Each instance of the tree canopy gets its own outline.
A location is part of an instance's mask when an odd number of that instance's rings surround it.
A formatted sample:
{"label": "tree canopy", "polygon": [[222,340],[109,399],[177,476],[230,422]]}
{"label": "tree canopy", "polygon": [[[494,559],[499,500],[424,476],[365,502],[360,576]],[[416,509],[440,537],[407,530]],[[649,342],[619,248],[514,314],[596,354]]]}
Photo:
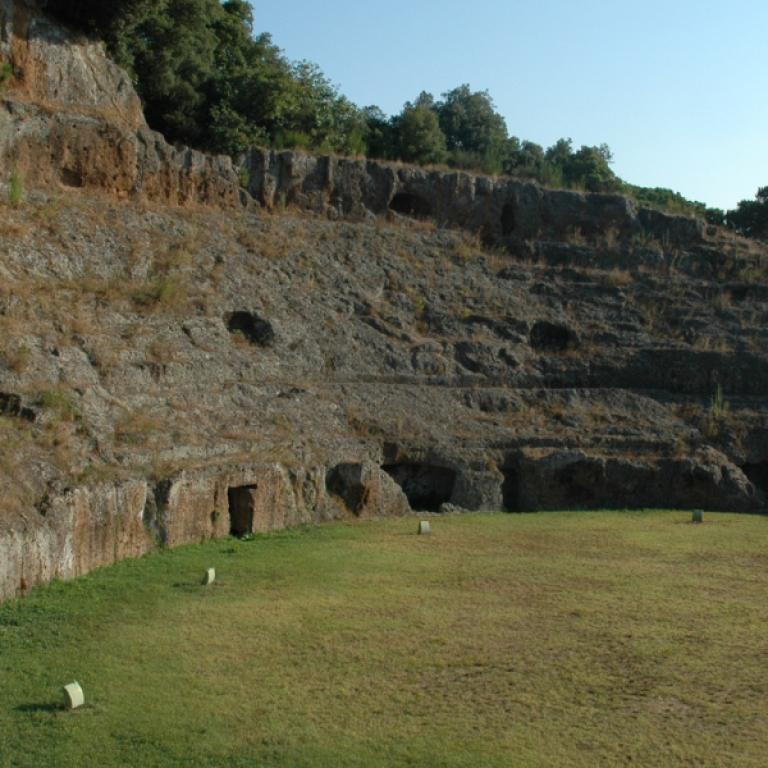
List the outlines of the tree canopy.
{"label": "tree canopy", "polygon": [[490,94],[486,91],[471,92],[469,85],[464,84],[444,94],[441,100],[434,105],[441,129],[445,137],[447,150],[451,153],[452,164],[458,167],[478,168],[494,173],[501,173],[508,134],[505,120],[496,110]]}
{"label": "tree canopy", "polygon": [[252,9],[245,0],[111,0],[48,0],[48,9],[71,24],[103,38],[115,60],[132,74],[149,123],[173,141],[212,151],[236,154],[255,144],[308,147],[341,152],[362,152],[365,124],[362,115],[313,64],[306,62],[290,63],[267,34],[254,35]]}
{"label": "tree canopy", "polygon": [[395,139],[393,150],[396,157],[405,161],[426,164],[442,163],[446,157],[446,139],[439,122],[439,118],[429,94],[422,93],[415,103],[407,102],[402,111],[392,122],[392,134]]}
{"label": "tree canopy", "polygon": [[726,215],[726,224],[745,236],[761,239],[768,239],[768,185],[758,189],[754,200],[742,200],[734,210],[729,210]]}

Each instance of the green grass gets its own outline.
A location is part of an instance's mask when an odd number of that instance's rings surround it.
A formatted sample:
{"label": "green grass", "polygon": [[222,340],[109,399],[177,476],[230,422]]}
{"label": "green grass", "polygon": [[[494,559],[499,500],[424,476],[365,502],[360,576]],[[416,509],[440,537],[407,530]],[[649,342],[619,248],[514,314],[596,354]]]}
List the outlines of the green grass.
{"label": "green grass", "polygon": [[[690,525],[690,513],[581,513],[474,515],[434,520],[432,536],[416,537],[414,519],[310,528],[242,542],[215,542],[124,562],[72,583],[54,584],[0,609],[0,767],[151,766],[429,767],[538,766],[765,766],[768,743],[768,518],[705,513],[704,525]],[[88,707],[70,714],[58,708],[61,685],[76,679],[84,686]],[[213,565],[219,577],[211,588],[199,586],[204,570]]]}

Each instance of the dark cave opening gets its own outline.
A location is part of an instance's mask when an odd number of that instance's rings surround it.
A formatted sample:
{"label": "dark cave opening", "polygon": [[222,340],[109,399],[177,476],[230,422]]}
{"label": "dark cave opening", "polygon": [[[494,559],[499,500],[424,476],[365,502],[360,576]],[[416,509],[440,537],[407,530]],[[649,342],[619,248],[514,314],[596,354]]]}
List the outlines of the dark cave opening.
{"label": "dark cave opening", "polygon": [[82,173],[76,170],[68,168],[63,168],[61,171],[60,176],[62,184],[71,188],[81,188],[85,186],[85,182]]}
{"label": "dark cave opening", "polygon": [[273,327],[268,321],[264,320],[254,313],[247,311],[233,311],[225,316],[225,322],[230,333],[240,333],[251,343],[263,347],[267,347],[273,344],[275,336]]}
{"label": "dark cave opening", "polygon": [[392,464],[387,464],[382,467],[398,484],[405,494],[412,509],[416,511],[426,511],[437,512],[442,504],[450,501],[456,480],[456,472],[448,468],[413,462],[400,462]]}
{"label": "dark cave opening", "polygon": [[501,218],[501,227],[503,236],[507,237],[513,234],[515,230],[517,221],[516,208],[513,202],[508,202],[502,207]]}
{"label": "dark cave opening", "polygon": [[530,342],[531,346],[534,350],[541,351],[562,352],[567,350],[572,347],[576,346],[578,340],[576,335],[571,329],[564,325],[545,321],[538,321],[533,326],[530,332]]}
{"label": "dark cave opening", "polygon": [[254,493],[257,487],[256,485],[247,485],[249,486],[236,487],[228,489],[228,502],[230,521],[230,535],[240,537],[253,532],[254,528]]}
{"label": "dark cave opening", "polygon": [[768,498],[768,461],[744,464],[741,468],[747,477],[753,484],[760,491]]}
{"label": "dark cave opening", "polygon": [[400,192],[394,196],[389,205],[390,210],[403,215],[419,218],[423,218],[431,216],[432,212],[431,204],[426,199],[415,194],[404,192]]}
{"label": "dark cave opening", "polygon": [[34,410],[23,406],[21,396],[10,393],[6,393],[0,392],[0,416],[17,417],[30,422],[34,422],[37,415]]}

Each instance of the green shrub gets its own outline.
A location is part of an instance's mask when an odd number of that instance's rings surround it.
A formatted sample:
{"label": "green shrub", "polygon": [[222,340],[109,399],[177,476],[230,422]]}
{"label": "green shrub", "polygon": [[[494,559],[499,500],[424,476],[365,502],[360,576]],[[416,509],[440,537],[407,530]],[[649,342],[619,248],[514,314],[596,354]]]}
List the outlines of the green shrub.
{"label": "green shrub", "polygon": [[711,399],[710,410],[710,414],[714,419],[719,420],[723,418],[728,412],[728,404],[725,400],[723,393],[722,386],[718,383],[717,385]]}
{"label": "green shrub", "polygon": [[157,278],[133,292],[133,299],[135,303],[142,307],[149,307],[160,305],[168,307],[174,305],[180,301],[184,292],[182,284],[176,277],[165,275]]}
{"label": "green shrub", "polygon": [[41,409],[52,412],[62,421],[72,422],[77,421],[81,418],[79,409],[68,392],[61,389],[52,389],[40,393],[36,400],[36,405]]}
{"label": "green shrub", "polygon": [[0,93],[3,93],[7,86],[13,79],[13,70],[12,66],[9,62],[0,63]]}
{"label": "green shrub", "polygon": [[21,204],[24,194],[23,180],[15,169],[10,176],[8,194],[9,203],[13,206],[17,206]]}

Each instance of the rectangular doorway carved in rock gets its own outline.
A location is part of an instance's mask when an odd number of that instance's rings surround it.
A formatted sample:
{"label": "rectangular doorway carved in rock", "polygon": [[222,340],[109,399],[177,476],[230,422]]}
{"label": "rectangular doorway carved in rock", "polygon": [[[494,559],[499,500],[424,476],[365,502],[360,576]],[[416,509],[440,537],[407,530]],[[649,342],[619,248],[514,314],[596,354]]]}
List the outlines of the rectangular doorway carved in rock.
{"label": "rectangular doorway carved in rock", "polygon": [[520,511],[520,499],[519,476],[518,472],[516,468],[507,466],[502,468],[503,477],[502,490],[503,507],[505,512],[516,512]]}
{"label": "rectangular doorway carved in rock", "polygon": [[256,505],[256,499],[257,485],[249,485],[240,487],[230,488],[228,492],[228,500],[230,520],[230,535],[241,537],[254,531],[254,513]]}

